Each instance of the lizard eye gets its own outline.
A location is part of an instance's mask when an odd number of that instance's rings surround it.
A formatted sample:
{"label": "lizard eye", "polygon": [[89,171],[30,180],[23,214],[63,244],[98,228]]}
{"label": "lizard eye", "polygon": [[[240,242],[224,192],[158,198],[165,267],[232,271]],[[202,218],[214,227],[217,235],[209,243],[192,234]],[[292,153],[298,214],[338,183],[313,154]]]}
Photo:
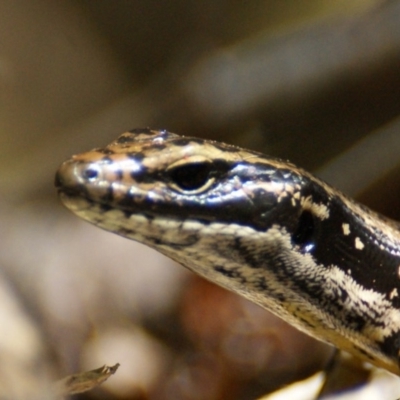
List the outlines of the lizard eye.
{"label": "lizard eye", "polygon": [[189,192],[199,193],[204,191],[210,187],[214,180],[211,176],[212,165],[208,162],[192,162],[194,163],[183,164],[175,167],[169,170],[169,176],[173,184],[174,188],[180,191]]}

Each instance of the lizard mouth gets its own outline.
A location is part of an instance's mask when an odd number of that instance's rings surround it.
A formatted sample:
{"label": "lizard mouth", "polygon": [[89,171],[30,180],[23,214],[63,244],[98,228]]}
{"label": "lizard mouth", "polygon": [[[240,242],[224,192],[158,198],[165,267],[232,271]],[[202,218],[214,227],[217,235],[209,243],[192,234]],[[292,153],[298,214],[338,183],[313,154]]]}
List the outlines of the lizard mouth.
{"label": "lizard mouth", "polygon": [[147,210],[146,211],[138,209],[126,211],[122,208],[111,207],[104,203],[94,201],[84,196],[82,192],[70,188],[66,189],[60,188],[59,195],[61,201],[65,207],[83,219],[105,230],[112,231],[117,234],[148,245],[161,251],[159,246],[165,246],[169,248],[180,248],[194,245],[199,241],[198,231],[189,232],[184,229],[176,229],[179,227],[183,227],[186,221],[178,218],[167,217],[163,218],[157,214]]}
{"label": "lizard mouth", "polygon": [[58,188],[58,194],[60,199],[63,205],[70,210],[74,212],[84,211],[90,209],[93,205],[94,202],[90,200],[85,196],[75,190],[70,189]]}

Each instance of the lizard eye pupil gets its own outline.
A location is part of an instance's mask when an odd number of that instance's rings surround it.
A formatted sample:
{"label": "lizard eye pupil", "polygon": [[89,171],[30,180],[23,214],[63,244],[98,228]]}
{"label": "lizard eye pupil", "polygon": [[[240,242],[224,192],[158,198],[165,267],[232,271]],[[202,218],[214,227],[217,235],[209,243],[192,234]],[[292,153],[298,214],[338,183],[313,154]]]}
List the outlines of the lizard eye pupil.
{"label": "lizard eye pupil", "polygon": [[315,246],[315,223],[314,218],[311,212],[307,211],[303,211],[300,216],[296,230],[292,238],[293,242],[297,245],[301,246],[304,252],[310,252]]}
{"label": "lizard eye pupil", "polygon": [[208,183],[210,178],[211,168],[211,164],[203,162],[198,162],[180,166],[175,168],[170,171],[170,177],[176,186],[185,191],[193,191],[197,190],[201,188]]}

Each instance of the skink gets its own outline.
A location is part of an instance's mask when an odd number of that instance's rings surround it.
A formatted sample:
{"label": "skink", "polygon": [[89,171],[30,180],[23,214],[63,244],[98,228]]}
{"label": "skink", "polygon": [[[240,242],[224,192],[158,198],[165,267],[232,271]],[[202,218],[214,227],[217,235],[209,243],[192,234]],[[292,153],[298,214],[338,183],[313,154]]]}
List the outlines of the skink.
{"label": "skink", "polygon": [[305,171],[287,162],[223,143],[178,135],[162,130],[138,129],[126,133],[104,148],[77,155],[62,164],[56,175],[56,185],[63,204],[80,217],[104,229],[148,245],[209,280],[243,296],[279,316],[311,336],[334,345],[378,366],[399,375],[400,343],[400,225],[369,210]]}

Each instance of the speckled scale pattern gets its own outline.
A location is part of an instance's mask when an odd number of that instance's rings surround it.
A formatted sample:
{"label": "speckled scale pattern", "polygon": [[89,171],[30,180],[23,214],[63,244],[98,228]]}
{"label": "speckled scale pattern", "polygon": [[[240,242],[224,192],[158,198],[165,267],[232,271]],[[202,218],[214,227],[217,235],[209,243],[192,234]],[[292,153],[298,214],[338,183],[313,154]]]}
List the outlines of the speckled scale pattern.
{"label": "speckled scale pattern", "polygon": [[[211,281],[243,296],[280,316],[301,330],[395,373],[399,373],[400,324],[400,235],[397,224],[365,208],[305,171],[289,163],[254,152],[225,144],[146,128],[125,133],[106,147],[74,156],[60,167],[55,180],[62,202],[78,216],[104,229],[143,243],[157,250]],[[190,181],[197,171],[205,180],[192,189],[183,186],[180,176]]]}

